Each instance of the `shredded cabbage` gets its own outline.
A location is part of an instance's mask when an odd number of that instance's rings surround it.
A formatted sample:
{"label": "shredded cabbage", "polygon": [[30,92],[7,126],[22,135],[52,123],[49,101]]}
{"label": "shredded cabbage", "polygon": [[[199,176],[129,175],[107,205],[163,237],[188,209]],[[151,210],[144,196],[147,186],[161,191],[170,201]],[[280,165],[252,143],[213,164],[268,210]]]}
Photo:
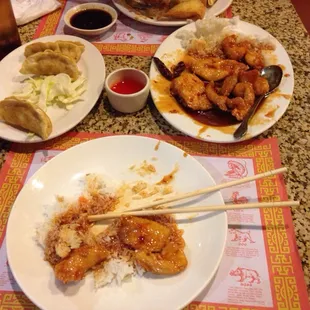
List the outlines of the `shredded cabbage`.
{"label": "shredded cabbage", "polygon": [[30,78],[24,81],[22,86],[19,90],[14,93],[14,96],[19,99],[26,100],[37,105],[46,112],[48,106],[55,105],[55,104],[62,108],[71,109],[75,103],[79,100],[81,95],[85,92],[86,88],[86,81],[85,77],[81,76],[73,82],[72,81],[69,75],[62,73],[56,75],[50,76],[45,76],[33,78]]}

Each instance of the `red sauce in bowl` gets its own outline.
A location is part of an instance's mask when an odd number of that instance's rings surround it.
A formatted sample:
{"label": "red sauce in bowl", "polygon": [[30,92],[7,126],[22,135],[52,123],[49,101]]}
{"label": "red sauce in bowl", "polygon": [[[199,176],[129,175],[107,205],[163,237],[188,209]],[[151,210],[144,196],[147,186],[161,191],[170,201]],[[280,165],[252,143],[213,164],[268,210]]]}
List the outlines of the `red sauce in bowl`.
{"label": "red sauce in bowl", "polygon": [[131,79],[126,78],[112,85],[111,89],[115,92],[121,94],[132,94],[138,92],[143,89],[145,85],[138,81]]}

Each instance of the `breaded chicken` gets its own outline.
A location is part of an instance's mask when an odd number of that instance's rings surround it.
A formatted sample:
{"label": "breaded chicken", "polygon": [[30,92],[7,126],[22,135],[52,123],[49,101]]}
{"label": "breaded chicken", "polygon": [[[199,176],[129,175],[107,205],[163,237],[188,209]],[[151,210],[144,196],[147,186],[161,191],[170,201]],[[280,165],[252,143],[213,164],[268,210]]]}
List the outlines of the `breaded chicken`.
{"label": "breaded chicken", "polygon": [[226,57],[230,59],[239,61],[240,60],[244,57],[247,51],[247,47],[246,46],[239,43],[238,45],[237,40],[237,39],[236,35],[232,35],[227,37],[222,41],[222,48]]}
{"label": "breaded chicken", "polygon": [[187,72],[183,72],[179,77],[174,79],[171,84],[170,90],[172,95],[176,97],[184,106],[189,108],[193,110],[208,110],[212,108],[212,105],[208,99],[205,91],[205,87],[204,82],[199,79],[196,75]]}
{"label": "breaded chicken", "polygon": [[232,75],[227,77],[226,77],[224,81],[220,90],[220,94],[223,96],[229,96],[231,92],[232,92],[236,85],[238,81],[238,79],[237,75]]}
{"label": "breaded chicken", "polygon": [[215,87],[214,89],[214,84],[215,83],[211,82],[206,86],[206,92],[209,100],[222,111],[226,111],[228,110],[226,104],[227,96],[224,96],[217,94]]}
{"label": "breaded chicken", "polygon": [[236,119],[242,121],[248,112],[250,108],[253,104],[255,99],[255,95],[254,90],[252,84],[251,84],[247,82],[243,82],[241,83],[237,83],[237,84],[234,89],[233,92],[236,97],[232,99],[227,99],[226,103],[227,105],[232,111],[231,110],[232,115],[236,117]]}
{"label": "breaded chicken", "polygon": [[245,59],[246,63],[252,67],[252,68],[260,70],[264,67],[264,59],[261,51],[249,50],[245,55]]}
{"label": "breaded chicken", "polygon": [[226,102],[228,108],[229,107],[231,109],[231,113],[237,120],[242,121],[243,119],[246,115],[250,107],[251,106],[247,105],[243,98],[240,97],[236,97],[231,99],[228,98]]}
{"label": "breaded chicken", "polygon": [[143,251],[137,251],[135,257],[137,263],[142,266],[145,270],[156,274],[167,275],[176,274],[184,270],[187,266],[187,259],[184,253],[183,249],[172,243],[170,243],[165,247],[161,253],[147,253]]}
{"label": "breaded chicken", "polygon": [[193,72],[203,79],[207,81],[218,81],[222,80],[230,75],[236,74],[236,76],[240,72],[248,69],[248,66],[244,64],[234,60],[224,60],[219,58],[199,59],[195,60],[194,57],[190,62],[190,67]]}
{"label": "breaded chicken", "polygon": [[118,231],[118,235],[122,243],[127,245],[136,250],[141,250],[153,252],[157,252],[161,251],[166,244],[168,240],[170,233],[169,228],[154,221],[138,217],[125,217],[120,220],[120,225]]}
{"label": "breaded chicken", "polygon": [[103,261],[109,256],[109,252],[100,246],[90,246],[86,245],[74,250],[64,259],[55,266],[55,274],[56,278],[64,283],[66,283],[83,279],[87,271]]}

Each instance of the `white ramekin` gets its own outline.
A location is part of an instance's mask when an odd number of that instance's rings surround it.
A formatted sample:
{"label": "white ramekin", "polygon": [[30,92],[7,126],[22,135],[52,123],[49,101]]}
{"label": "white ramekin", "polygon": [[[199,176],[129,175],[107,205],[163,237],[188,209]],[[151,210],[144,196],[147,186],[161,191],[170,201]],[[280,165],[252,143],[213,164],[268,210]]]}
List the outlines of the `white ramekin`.
{"label": "white ramekin", "polygon": [[[150,82],[148,77],[143,71],[131,68],[123,68],[114,71],[108,75],[105,82],[105,86],[109,101],[113,108],[121,112],[126,113],[133,113],[138,111],[142,109],[146,104],[149,92],[150,86]],[[128,78],[137,80],[144,85],[143,89],[135,93],[129,94],[121,94],[116,92],[112,90],[113,85],[118,82],[124,79],[124,78]]]}
{"label": "white ramekin", "polygon": [[[112,7],[108,5],[100,3],[86,3],[75,6],[67,11],[64,17],[64,21],[67,27],[68,27],[72,30],[80,34],[85,35],[93,36],[102,34],[106,32],[116,23],[118,16],[117,11]],[[100,9],[107,12],[111,15],[112,19],[112,22],[108,25],[104,27],[96,29],[85,29],[77,28],[71,25],[70,21],[72,16],[78,12],[88,9]]]}

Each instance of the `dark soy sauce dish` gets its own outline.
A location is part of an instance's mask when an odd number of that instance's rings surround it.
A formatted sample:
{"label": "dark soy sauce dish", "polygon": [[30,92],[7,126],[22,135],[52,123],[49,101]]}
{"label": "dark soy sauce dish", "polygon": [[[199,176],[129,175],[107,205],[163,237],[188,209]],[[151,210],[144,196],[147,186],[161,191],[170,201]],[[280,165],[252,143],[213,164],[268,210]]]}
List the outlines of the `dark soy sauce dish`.
{"label": "dark soy sauce dish", "polygon": [[117,11],[112,7],[108,5],[101,3],[83,3],[72,8],[65,13],[64,19],[66,26],[73,31],[82,35],[91,36],[101,35],[106,32],[116,23],[118,16]]}
{"label": "dark soy sauce dish", "polygon": [[103,28],[111,24],[113,19],[110,13],[102,9],[86,9],[79,11],[72,16],[70,20],[70,23],[73,27],[81,29],[89,30],[93,30]]}

